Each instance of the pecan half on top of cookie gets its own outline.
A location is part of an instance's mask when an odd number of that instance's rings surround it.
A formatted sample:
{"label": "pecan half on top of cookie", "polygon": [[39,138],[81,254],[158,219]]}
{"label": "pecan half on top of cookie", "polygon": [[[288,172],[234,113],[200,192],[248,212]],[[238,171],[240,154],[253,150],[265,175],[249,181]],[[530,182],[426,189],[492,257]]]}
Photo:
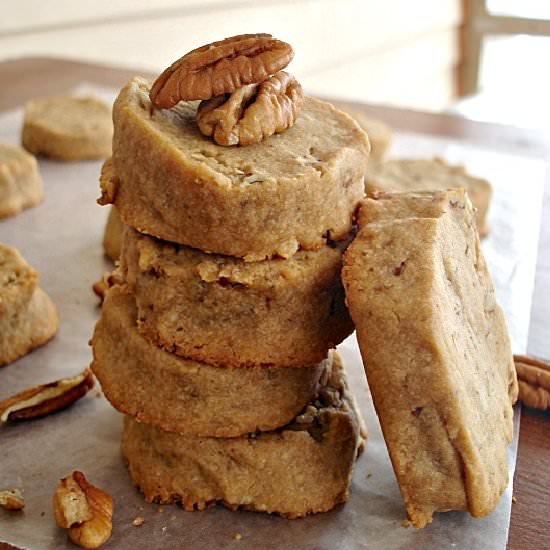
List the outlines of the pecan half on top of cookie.
{"label": "pecan half on top of cookie", "polygon": [[302,87],[293,76],[285,72],[281,71],[260,84],[246,86],[229,95],[218,96],[200,103],[197,113],[197,123],[201,132],[207,136],[212,136],[215,142],[220,145],[249,145],[261,142],[265,138],[275,133],[280,133],[293,126],[303,105],[304,101]]}
{"label": "pecan half on top of cookie", "polygon": [[172,108],[181,100],[205,100],[234,91],[246,85],[260,83],[287,66],[294,54],[291,45],[273,38],[270,34],[246,34],[232,37],[192,50],[174,63],[157,78],[150,91],[150,99],[155,107],[166,109]]}

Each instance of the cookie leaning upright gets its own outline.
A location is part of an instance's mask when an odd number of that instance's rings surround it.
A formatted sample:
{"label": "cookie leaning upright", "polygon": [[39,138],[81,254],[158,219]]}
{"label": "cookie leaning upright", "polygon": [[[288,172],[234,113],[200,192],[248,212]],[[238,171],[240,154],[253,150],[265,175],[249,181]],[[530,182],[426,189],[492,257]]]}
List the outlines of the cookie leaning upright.
{"label": "cookie leaning upright", "polygon": [[95,97],[82,97],[60,96],[58,97],[40,98],[29,101],[25,106],[25,111],[22,135],[22,143],[25,148],[32,153],[66,161],[107,158],[111,153],[112,130],[111,109],[107,104]]}
{"label": "cookie leaning upright", "polygon": [[19,147],[4,144],[0,144],[0,219],[6,217],[14,215],[24,209],[32,207],[40,203],[43,197],[43,183],[38,171],[36,158]]}
{"label": "cookie leaning upright", "polygon": [[37,287],[38,275],[25,261],[16,249],[0,243],[0,366],[5,365],[26,354],[46,342],[56,334],[58,327],[58,317],[55,307],[45,292]]}
{"label": "cookie leaning upright", "polygon": [[203,250],[243,258],[253,261],[275,256],[290,257],[300,248],[318,249],[327,235],[334,239],[344,238],[351,230],[353,211],[363,195],[363,179],[369,152],[367,136],[352,119],[329,104],[306,96],[300,114],[296,119],[297,83],[285,73],[260,84],[254,106],[245,109],[246,99],[253,90],[241,88],[232,94],[230,105],[221,105],[217,97],[202,103],[198,113],[200,130],[211,131],[217,143],[250,143],[263,138],[263,142],[242,147],[221,147],[199,131],[196,120],[197,106],[196,102],[181,101],[168,110],[155,108],[150,98],[152,85],[144,79],[135,78],[122,89],[113,107],[114,132],[113,147],[114,184],[102,201],[115,204],[124,223],[150,235]]}
{"label": "cookie leaning upright", "polygon": [[434,193],[382,194],[376,199],[365,199],[360,210],[358,235],[345,254],[343,276],[348,305],[356,327],[366,373],[391,459],[411,521],[418,528],[431,522],[434,511],[467,510],[474,516],[483,516],[492,511],[508,482],[507,447],[513,436],[513,404],[517,395],[517,383],[507,330],[480,247],[472,206],[463,189]]}

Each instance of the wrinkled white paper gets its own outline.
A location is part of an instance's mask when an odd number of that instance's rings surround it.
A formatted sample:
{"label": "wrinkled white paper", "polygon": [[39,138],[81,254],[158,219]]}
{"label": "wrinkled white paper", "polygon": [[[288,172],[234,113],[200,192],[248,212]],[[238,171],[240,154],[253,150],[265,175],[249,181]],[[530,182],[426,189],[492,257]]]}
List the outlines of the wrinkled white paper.
{"label": "wrinkled white paper", "polygon": [[[0,488],[17,487],[23,490],[27,505],[21,514],[0,510],[0,541],[32,550],[74,548],[63,531],[55,527],[50,500],[58,479],[76,468],[82,470],[93,483],[105,489],[115,498],[114,533],[104,548],[223,548],[256,549],[269,548],[315,550],[372,548],[405,549],[420,547],[424,550],[456,547],[487,550],[505,548],[511,505],[512,482],[491,516],[478,520],[457,512],[436,515],[433,524],[422,530],[403,527],[404,509],[366,385],[357,344],[353,335],[340,348],[370,434],[366,449],[356,464],[349,502],[328,513],[292,521],[257,513],[228,511],[220,507],[203,512],[188,513],[175,506],[148,505],[132,484],[119,452],[121,418],[95,390],[71,409],[42,419],[0,428]],[[97,206],[99,162],[62,163],[40,160],[40,168],[45,184],[45,201],[40,206],[0,222],[0,241],[17,247],[30,264],[40,272],[40,283],[58,307],[61,320],[60,332],[54,340],[39,350],[0,370],[0,400],[31,385],[74,374],[90,364],[91,352],[88,343],[99,310],[90,285],[112,266],[104,259],[101,242],[107,209]],[[467,144],[421,135],[396,134],[391,153],[398,156],[441,156],[451,161],[465,163],[471,172],[489,178],[496,190],[490,213],[491,235],[483,244],[500,303],[504,307],[516,353],[525,351],[534,277],[544,171],[543,163],[527,158],[472,147]],[[18,143],[22,114],[20,110],[0,116],[0,142]],[[515,468],[518,418],[516,413],[516,436],[509,452],[510,480]],[[136,515],[146,518],[141,528],[131,524]],[[112,100],[115,91],[98,91]]]}

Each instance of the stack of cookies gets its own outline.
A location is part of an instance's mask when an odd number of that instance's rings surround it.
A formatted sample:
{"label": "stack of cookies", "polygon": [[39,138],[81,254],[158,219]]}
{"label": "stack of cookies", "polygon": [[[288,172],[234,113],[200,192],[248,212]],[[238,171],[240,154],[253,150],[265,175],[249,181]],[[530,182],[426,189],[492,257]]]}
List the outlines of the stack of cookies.
{"label": "stack of cookies", "polygon": [[92,341],[94,355],[93,370],[111,404],[125,415],[122,449],[132,477],[148,501],[181,502],[185,509],[202,509],[213,503],[298,517],[327,510],[346,500],[353,464],[365,434],[335,348],[354,328],[346,309],[340,276],[343,252],[352,229],[353,213],[363,194],[363,178],[369,152],[367,137],[352,119],[329,104],[303,96],[298,82],[281,70],[292,59],[291,47],[266,35],[246,35],[228,39],[191,52],[168,69],[154,84],[136,77],[122,89],[113,107],[114,132],[113,157],[104,164],[101,176],[102,204],[113,203],[122,220],[123,232],[117,283],[108,290]]}

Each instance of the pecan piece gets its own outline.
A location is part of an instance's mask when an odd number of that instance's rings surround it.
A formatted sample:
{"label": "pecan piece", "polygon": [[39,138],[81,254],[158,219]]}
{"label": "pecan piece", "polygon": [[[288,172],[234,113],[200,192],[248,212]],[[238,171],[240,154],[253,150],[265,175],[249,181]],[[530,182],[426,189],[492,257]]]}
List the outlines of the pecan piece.
{"label": "pecan piece", "polygon": [[0,422],[31,419],[43,416],[63,409],[71,405],[87,393],[94,385],[93,375],[89,369],[85,369],[82,373],[76,376],[29,388],[0,402]]}
{"label": "pecan piece", "polygon": [[25,505],[24,499],[22,494],[19,489],[13,489],[11,490],[6,490],[0,491],[0,506],[7,510],[18,511],[23,509]]}
{"label": "pecan piece", "polygon": [[519,399],[527,406],[543,410],[550,409],[550,363],[535,359],[531,357],[519,355],[514,355],[514,360],[518,379],[519,393]]}
{"label": "pecan piece", "polygon": [[100,306],[103,302],[106,294],[109,289],[113,286],[117,284],[121,284],[123,281],[119,272],[116,270],[112,272],[106,272],[100,280],[96,282],[92,286],[93,291],[99,299],[99,304]]}
{"label": "pecan piece", "polygon": [[174,63],[157,78],[150,91],[150,98],[154,106],[165,109],[173,107],[181,100],[205,100],[227,93],[231,93],[245,85],[259,83],[286,67],[293,57],[294,53],[290,45],[274,38],[268,34],[246,34],[232,37],[200,47],[188,53]]}
{"label": "pecan piece", "polygon": [[112,159],[108,159],[103,165],[101,169],[99,184],[100,183],[101,196],[96,201],[98,204],[103,206],[114,203],[118,188],[119,182],[118,178],[112,174]]}
{"label": "pecan piece", "polygon": [[197,113],[197,124],[204,135],[213,137],[215,142],[220,145],[249,145],[258,143],[267,137],[275,133],[280,133],[293,126],[303,105],[303,92],[301,86],[291,74],[281,71],[259,85],[246,86],[227,96],[219,96],[200,103]]}
{"label": "pecan piece", "polygon": [[111,497],[105,492],[89,483],[82,472],[74,471],[71,475],[60,480],[53,497],[53,507],[55,520],[59,527],[67,529],[71,541],[80,546],[91,549],[99,547],[107,541],[111,535],[112,529],[113,502]]}
{"label": "pecan piece", "polygon": [[99,305],[103,304],[104,299],[107,291],[109,288],[108,280],[107,282],[105,275],[99,280],[92,284],[92,289],[95,294],[99,299]]}

